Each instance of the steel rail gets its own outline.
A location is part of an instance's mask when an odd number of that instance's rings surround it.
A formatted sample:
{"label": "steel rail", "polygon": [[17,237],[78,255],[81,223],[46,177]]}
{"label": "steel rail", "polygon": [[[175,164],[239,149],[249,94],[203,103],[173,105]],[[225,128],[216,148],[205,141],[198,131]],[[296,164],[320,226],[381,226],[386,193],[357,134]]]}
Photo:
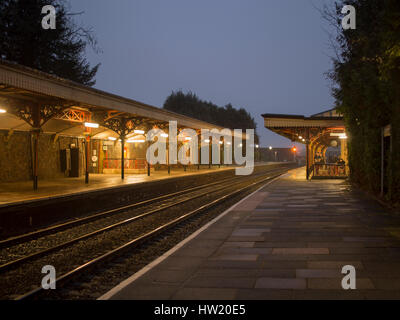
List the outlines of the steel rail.
{"label": "steel rail", "polygon": [[78,225],[86,223],[108,216],[120,213],[125,210],[132,209],[143,206],[151,204],[155,202],[164,200],[173,197],[186,194],[187,193],[209,187],[229,180],[233,180],[235,178],[228,178],[221,181],[214,182],[210,184],[206,184],[199,186],[171,193],[157,197],[127,205],[104,211],[85,217],[77,219],[49,227],[25,234],[24,234],[0,241],[0,249],[25,242],[31,240],[56,232],[62,231],[69,228],[74,227]]}

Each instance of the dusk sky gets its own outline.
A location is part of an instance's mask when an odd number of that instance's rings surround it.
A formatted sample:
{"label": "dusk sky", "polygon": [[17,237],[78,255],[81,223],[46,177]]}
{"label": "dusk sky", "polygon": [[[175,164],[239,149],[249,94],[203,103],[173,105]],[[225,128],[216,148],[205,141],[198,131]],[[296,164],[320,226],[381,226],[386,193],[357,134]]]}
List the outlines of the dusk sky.
{"label": "dusk sky", "polygon": [[331,52],[326,31],[327,25],[313,4],[321,6],[322,1],[311,0],[116,0],[70,0],[72,12],[85,11],[77,20],[93,28],[103,53],[98,54],[88,50],[88,59],[93,64],[102,63],[97,78],[96,88],[156,106],[161,108],[167,96],[174,90],[192,91],[202,99],[211,101],[221,106],[231,103],[235,107],[245,107],[257,121],[262,146],[286,147],[291,146],[291,141],[270,132],[263,127],[262,113],[281,113],[310,115],[333,107],[334,102],[330,92],[330,84],[323,74],[331,68]]}

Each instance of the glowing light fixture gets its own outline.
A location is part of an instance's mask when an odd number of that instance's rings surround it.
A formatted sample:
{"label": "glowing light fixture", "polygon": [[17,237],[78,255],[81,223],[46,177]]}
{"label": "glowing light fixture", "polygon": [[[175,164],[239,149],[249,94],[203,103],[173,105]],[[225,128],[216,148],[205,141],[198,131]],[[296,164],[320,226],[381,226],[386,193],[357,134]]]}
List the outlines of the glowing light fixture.
{"label": "glowing light fixture", "polygon": [[259,148],[259,145],[254,146],[257,148]]}
{"label": "glowing light fixture", "polygon": [[302,136],[298,136],[300,137],[298,138],[302,140],[304,138]]}
{"label": "glowing light fixture", "polygon": [[167,138],[170,136],[168,134],[164,133],[163,134],[162,132],[161,137]]}
{"label": "glowing light fixture", "polygon": [[193,139],[190,137],[185,137],[185,141],[191,141]]}
{"label": "glowing light fixture", "polygon": [[219,144],[222,145],[224,143],[221,141],[219,141]]}
{"label": "glowing light fixture", "polygon": [[342,134],[344,135],[339,136],[339,140],[340,139],[344,140],[348,138],[346,134]]}
{"label": "glowing light fixture", "polygon": [[337,137],[344,136],[347,134],[345,133],[330,133],[331,138],[332,137]]}
{"label": "glowing light fixture", "polygon": [[242,142],[240,145],[239,143],[239,147],[243,147],[243,146]]}
{"label": "glowing light fixture", "polygon": [[114,137],[108,137],[108,140],[112,141],[116,141],[118,139]]}
{"label": "glowing light fixture", "polygon": [[92,128],[99,128],[99,124],[95,123],[91,123],[87,122],[85,123],[85,127]]}
{"label": "glowing light fixture", "polygon": [[134,133],[137,134],[143,134],[146,133],[142,130],[134,130]]}
{"label": "glowing light fixture", "polygon": [[1,109],[0,107],[0,114],[3,114],[7,112],[5,109]]}
{"label": "glowing light fixture", "polygon": [[143,143],[146,141],[144,140],[135,140],[131,139],[126,142],[128,143]]}
{"label": "glowing light fixture", "polygon": [[272,150],[274,148],[271,146],[270,145],[269,150]]}
{"label": "glowing light fixture", "polygon": [[205,139],[204,142],[206,143],[210,143],[210,140],[209,139]]}
{"label": "glowing light fixture", "polygon": [[231,145],[231,142],[227,142],[227,145]]}

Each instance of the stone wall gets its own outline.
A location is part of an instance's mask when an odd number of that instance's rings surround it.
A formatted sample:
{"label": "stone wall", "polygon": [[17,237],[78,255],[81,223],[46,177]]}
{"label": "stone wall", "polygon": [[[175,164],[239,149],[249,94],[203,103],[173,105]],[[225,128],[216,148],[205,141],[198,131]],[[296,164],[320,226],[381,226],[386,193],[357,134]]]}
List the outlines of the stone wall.
{"label": "stone wall", "polygon": [[[26,181],[31,180],[32,174],[32,149],[31,136],[29,132],[14,132],[10,137],[8,131],[0,130],[0,182],[7,182]],[[60,154],[60,150],[68,149],[73,143],[79,150],[79,175],[83,176],[85,172],[85,154],[84,139],[62,136],[55,139],[55,135],[45,134],[40,134],[38,149],[38,179],[52,179],[65,177],[65,173],[61,171]],[[121,159],[121,144],[117,141],[109,146],[109,141],[93,140],[91,144],[90,154],[89,169],[90,173],[103,173],[103,159]],[[142,143],[134,144],[130,143],[126,143],[126,159],[145,159],[146,155],[146,144]],[[92,157],[95,148],[98,159],[96,167],[93,166]],[[102,147],[107,143],[106,150]]]}
{"label": "stone wall", "polygon": [[30,180],[32,175],[32,170],[31,141],[29,133],[18,132],[14,132],[10,137],[7,131],[0,131],[0,181],[2,182],[23,181]]}
{"label": "stone wall", "polygon": [[[31,136],[29,132],[15,132],[9,136],[8,131],[0,131],[0,182],[7,182],[26,181],[31,180],[32,174],[32,149]],[[40,134],[38,148],[38,179],[51,179],[64,177],[65,173],[61,171],[60,154],[60,150],[69,148],[71,144],[75,144],[80,150],[80,175],[84,175],[84,156],[83,139],[62,136],[55,140],[55,136],[47,134]]]}

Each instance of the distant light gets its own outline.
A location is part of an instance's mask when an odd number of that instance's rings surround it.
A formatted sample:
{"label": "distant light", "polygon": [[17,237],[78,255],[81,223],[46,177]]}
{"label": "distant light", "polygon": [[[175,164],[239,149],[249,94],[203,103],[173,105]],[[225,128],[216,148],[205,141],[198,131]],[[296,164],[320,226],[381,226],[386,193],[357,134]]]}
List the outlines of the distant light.
{"label": "distant light", "polygon": [[118,139],[114,137],[108,137],[108,140],[112,141],[116,141]]}
{"label": "distant light", "polygon": [[143,134],[146,132],[142,130],[134,130],[134,133],[137,134]]}
{"label": "distant light", "polygon": [[190,137],[185,137],[185,141],[191,141],[193,139]]}
{"label": "distant light", "polygon": [[294,147],[292,148],[293,152],[296,152],[298,150],[296,149],[298,148]]}
{"label": "distant light", "polygon": [[274,148],[271,146],[270,145],[269,150],[272,150]]}
{"label": "distant light", "polygon": [[8,112],[4,109],[0,109],[0,113],[5,114],[3,113],[7,113]]}
{"label": "distant light", "polygon": [[306,141],[303,137],[302,141],[305,142]]}
{"label": "distant light", "polygon": [[227,142],[227,145],[231,145],[231,142]]}
{"label": "distant light", "polygon": [[222,145],[224,143],[221,141],[219,141],[219,144]]}
{"label": "distant light", "polygon": [[239,147],[243,147],[243,146],[242,142],[240,145],[239,143]]}
{"label": "distant light", "polygon": [[339,136],[339,139],[346,140],[344,139],[348,139],[348,138],[346,134]]}
{"label": "distant light", "polygon": [[259,148],[259,145],[256,145],[256,148]]}
{"label": "distant light", "polygon": [[86,122],[85,125],[85,127],[92,128],[99,128],[99,124],[97,123],[92,123]]}
{"label": "distant light", "polygon": [[302,136],[298,136],[300,137],[298,138],[302,140],[304,138]]}
{"label": "distant light", "polygon": [[209,139],[205,139],[204,142],[206,143],[210,143],[210,140]]}
{"label": "distant light", "polygon": [[162,132],[161,137],[167,138],[170,136],[168,134],[164,133],[163,134]]}

